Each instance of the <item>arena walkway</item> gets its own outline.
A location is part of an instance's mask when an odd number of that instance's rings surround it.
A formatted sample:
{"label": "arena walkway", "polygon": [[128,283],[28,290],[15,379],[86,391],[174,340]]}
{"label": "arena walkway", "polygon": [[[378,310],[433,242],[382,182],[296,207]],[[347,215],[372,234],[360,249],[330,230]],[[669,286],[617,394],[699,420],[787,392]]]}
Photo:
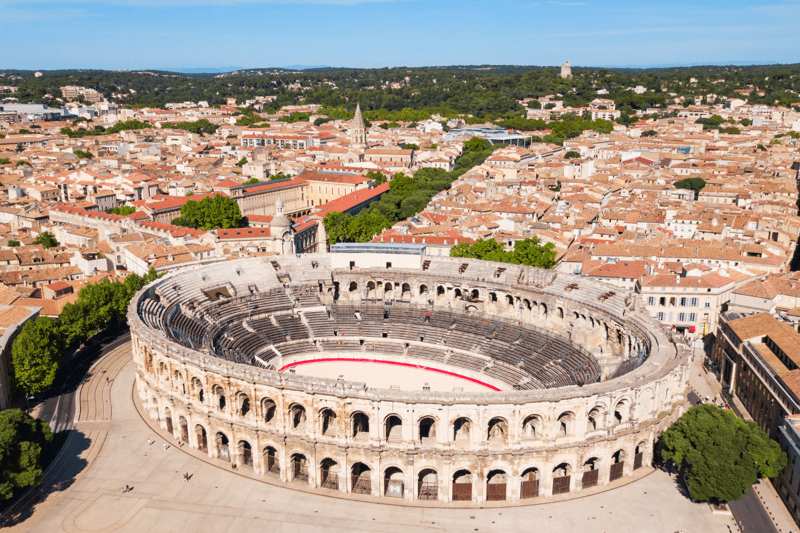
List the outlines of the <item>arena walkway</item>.
{"label": "arena walkway", "polygon": [[[34,509],[30,517],[9,529],[22,532],[182,532],[200,531],[227,532],[310,532],[351,533],[355,531],[412,533],[425,531],[448,532],[498,532],[529,531],[561,533],[568,531],[631,533],[662,533],[687,532],[730,533],[731,518],[712,514],[707,506],[691,504],[675,487],[673,479],[659,470],[634,483],[604,493],[564,502],[513,508],[457,509],[394,506],[332,498],[264,484],[202,460],[171,445],[165,450],[165,441],[140,419],[132,399],[134,372],[125,346],[106,355],[93,370],[81,389],[76,436],[48,474],[52,489]],[[128,483],[134,490],[124,494],[120,490]],[[192,475],[190,482],[182,481],[185,471]]]}

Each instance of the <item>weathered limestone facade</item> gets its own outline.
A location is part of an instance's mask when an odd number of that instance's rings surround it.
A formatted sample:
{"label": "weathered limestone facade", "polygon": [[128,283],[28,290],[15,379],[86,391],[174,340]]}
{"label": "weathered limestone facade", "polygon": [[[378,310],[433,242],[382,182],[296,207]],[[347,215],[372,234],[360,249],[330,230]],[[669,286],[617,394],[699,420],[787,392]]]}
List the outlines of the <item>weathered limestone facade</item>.
{"label": "weathered limestone facade", "polygon": [[[611,286],[532,268],[450,258],[437,258],[423,270],[330,270],[330,257],[322,253],[310,255],[236,261],[170,275],[142,290],[134,299],[129,312],[139,395],[151,417],[191,447],[289,483],[306,483],[314,488],[371,494],[376,498],[401,497],[407,500],[470,501],[477,505],[488,500],[521,501],[606,484],[651,463],[654,441],[683,412],[688,375],[687,356],[629,293],[613,293]],[[192,350],[170,339],[162,330],[143,322],[140,301],[157,293],[167,311],[194,297],[197,288],[218,286],[225,279],[233,297],[258,281],[262,286],[319,286],[326,290],[321,303],[401,300],[440,308],[463,309],[485,316],[516,320],[565,335],[597,357],[603,369],[603,380],[579,386],[481,393],[423,392],[372,389],[362,383],[306,377],[230,362],[212,355],[208,349]],[[612,371],[641,349],[648,357],[632,370],[612,378]]]}

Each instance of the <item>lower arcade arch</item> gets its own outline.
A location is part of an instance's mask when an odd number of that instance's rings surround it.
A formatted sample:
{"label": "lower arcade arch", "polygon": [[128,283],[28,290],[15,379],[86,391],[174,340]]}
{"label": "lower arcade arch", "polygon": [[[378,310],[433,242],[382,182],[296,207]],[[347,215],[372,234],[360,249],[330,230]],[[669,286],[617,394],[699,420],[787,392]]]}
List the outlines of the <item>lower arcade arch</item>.
{"label": "lower arcade arch", "polygon": [[472,487],[473,485],[472,474],[469,470],[464,469],[456,471],[453,475],[452,484],[452,501],[472,501]]}
{"label": "lower arcade arch", "polygon": [[339,483],[339,464],[334,460],[330,458],[325,458],[320,464],[320,471],[319,482],[321,487],[339,491],[340,486]]}
{"label": "lower arcade arch", "polygon": [[504,470],[491,470],[487,476],[486,489],[486,501],[505,501],[507,497],[508,476]]}
{"label": "lower arcade arch", "polygon": [[525,469],[521,477],[520,490],[520,498],[523,499],[535,498],[539,493],[539,470],[534,467]]}
{"label": "lower arcade arch", "polygon": [[417,477],[417,499],[422,500],[438,500],[438,474],[435,469],[427,468],[420,471]]}
{"label": "lower arcade arch", "polygon": [[404,475],[402,470],[397,467],[389,467],[384,472],[383,495],[387,497],[399,498],[403,498],[404,494]]}
{"label": "lower arcade arch", "polygon": [[356,462],[351,468],[351,492],[359,494],[371,494],[372,490],[372,471],[368,466],[360,462]]}

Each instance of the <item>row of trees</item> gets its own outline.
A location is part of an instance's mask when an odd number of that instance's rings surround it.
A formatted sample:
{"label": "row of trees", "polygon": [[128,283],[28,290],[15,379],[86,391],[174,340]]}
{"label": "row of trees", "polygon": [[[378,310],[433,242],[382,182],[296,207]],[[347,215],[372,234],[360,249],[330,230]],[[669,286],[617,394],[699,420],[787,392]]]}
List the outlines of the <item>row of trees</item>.
{"label": "row of trees", "polygon": [[[482,164],[491,153],[504,145],[493,145],[485,139],[474,137],[464,144],[464,153],[457,162],[453,171],[449,172],[442,169],[426,168],[418,170],[412,178],[402,173],[397,173],[389,183],[389,191],[382,195],[380,199],[354,217],[346,213],[334,212],[327,214],[323,221],[328,235],[328,243],[345,242],[366,242],[398,221],[408,219],[423,210],[434,195],[450,187],[451,183],[474,166]],[[383,183],[386,178],[382,173],[372,172],[367,175],[378,183]]]}
{"label": "row of trees", "polygon": [[59,320],[42,316],[26,323],[12,344],[11,356],[13,385],[27,394],[39,394],[52,384],[59,367],[62,354],[67,348],[80,345],[93,335],[110,327],[116,327],[124,322],[130,300],[138,290],[158,277],[152,268],[146,277],[130,274],[123,282],[104,280],[98,283],[85,285],[79,292],[77,302],[64,305]]}
{"label": "row of trees", "polygon": [[195,229],[207,230],[237,228],[241,225],[242,216],[237,201],[222,195],[205,196],[201,201],[190,200],[181,207],[180,216],[172,220],[172,224]]}
{"label": "row of trees", "polygon": [[503,245],[494,239],[478,240],[473,244],[461,243],[451,248],[450,253],[451,257],[471,258],[492,261],[530,266],[547,269],[555,268],[557,253],[552,243],[542,244],[538,237],[533,237],[516,242],[513,251],[506,251]]}

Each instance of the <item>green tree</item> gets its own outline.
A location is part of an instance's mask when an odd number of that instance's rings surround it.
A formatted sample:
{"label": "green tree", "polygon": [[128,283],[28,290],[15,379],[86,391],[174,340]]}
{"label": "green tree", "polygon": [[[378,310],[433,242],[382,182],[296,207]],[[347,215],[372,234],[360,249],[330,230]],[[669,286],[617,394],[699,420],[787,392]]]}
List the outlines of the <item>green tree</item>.
{"label": "green tree", "polygon": [[328,243],[333,244],[339,242],[349,242],[352,240],[351,235],[350,223],[352,219],[351,215],[340,212],[330,212],[324,216],[323,222],[328,238]]}
{"label": "green tree", "polygon": [[120,206],[105,210],[107,214],[112,214],[122,216],[128,216],[136,212],[136,208],[132,206]]}
{"label": "green tree", "polygon": [[369,171],[365,176],[366,178],[374,180],[376,186],[385,183],[387,179],[386,175],[381,172],[373,171]]}
{"label": "green tree", "polygon": [[34,244],[41,245],[46,249],[47,249],[59,246],[59,243],[51,232],[46,231],[39,234],[34,241]]}
{"label": "green tree", "polygon": [[389,184],[390,190],[401,197],[405,197],[410,193],[418,189],[420,185],[412,178],[401,173],[397,173]]}
{"label": "green tree", "polygon": [[10,159],[6,158],[0,158],[0,165],[3,165],[10,164]]}
{"label": "green tree", "polygon": [[244,182],[243,185],[248,185],[261,183],[261,181],[254,177]]}
{"label": "green tree", "polygon": [[541,244],[539,237],[533,237],[517,242],[511,255],[514,263],[546,269],[551,269],[555,267],[557,263],[556,259],[557,253],[553,243]]}
{"label": "green tree", "polygon": [[387,228],[391,226],[390,222],[378,212],[370,210],[362,210],[357,216],[353,217],[349,224],[349,237],[352,241],[359,242],[367,242]]}
{"label": "green tree", "polygon": [[473,137],[464,143],[464,148],[465,152],[479,152],[490,149],[492,145],[488,140],[478,137]]}
{"label": "green tree", "polygon": [[759,475],[770,478],[775,477],[787,464],[787,457],[776,441],[772,441],[755,422],[744,422],[731,411],[707,404],[691,408],[672,426],[662,434],[662,457],[666,460],[671,460],[687,471],[687,482],[692,499],[696,501],[733,501],[744,495],[757,480]]}
{"label": "green tree", "polygon": [[0,500],[8,500],[13,496],[15,489],[23,488],[37,485],[41,482],[43,473],[41,462],[41,454],[52,441],[53,436],[47,421],[34,419],[19,409],[8,409],[0,413]]}
{"label": "green tree", "polygon": [[581,156],[579,152],[570,150],[564,155],[564,159],[580,158]]}
{"label": "green tree", "polygon": [[16,240],[9,240],[7,244],[7,246],[12,247],[18,247],[21,245],[20,241]]}
{"label": "green tree", "polygon": [[406,143],[401,146],[402,149],[407,150],[418,150],[421,148],[416,144],[410,143]]}
{"label": "green tree", "polygon": [[699,196],[699,192],[705,187],[706,183],[705,179],[699,178],[687,178],[678,181],[673,184],[676,188],[686,189],[691,190],[695,192],[695,201]]}
{"label": "green tree", "polygon": [[191,199],[181,207],[181,216],[173,220],[173,223],[178,222],[185,226],[205,230],[236,228],[241,225],[241,215],[238,204],[234,199],[219,194],[214,196],[206,196],[199,202]]}
{"label": "green tree", "polygon": [[473,258],[478,259],[500,261],[505,257],[505,252],[502,244],[493,239],[480,239],[473,244],[465,243],[461,243],[451,248],[450,253],[451,257]]}
{"label": "green tree", "polygon": [[66,345],[59,322],[47,317],[39,317],[35,320],[26,322],[22,329],[12,344],[12,361],[14,384],[27,394],[39,394],[52,383],[58,369],[62,353]]}
{"label": "green tree", "polygon": [[91,159],[94,157],[93,156],[90,151],[76,150],[72,153],[80,159]]}
{"label": "green tree", "polygon": [[244,157],[238,161],[237,166],[242,167],[248,162],[246,158]]}

